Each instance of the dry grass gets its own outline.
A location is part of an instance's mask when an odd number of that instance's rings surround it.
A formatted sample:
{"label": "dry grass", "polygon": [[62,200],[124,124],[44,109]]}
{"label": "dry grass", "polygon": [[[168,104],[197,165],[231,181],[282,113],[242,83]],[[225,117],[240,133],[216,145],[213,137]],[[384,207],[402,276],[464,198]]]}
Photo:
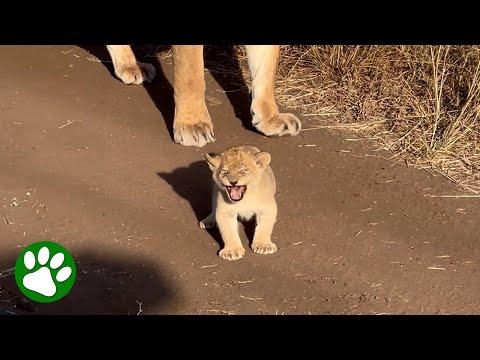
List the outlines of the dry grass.
{"label": "dry grass", "polygon": [[[467,193],[480,194],[480,46],[282,46],[281,59],[276,90],[279,103],[284,107],[294,109],[302,115],[305,131],[322,127],[334,128],[368,138],[376,149],[389,151],[393,161],[400,161],[419,168],[435,170],[457,184]],[[237,47],[237,51],[245,80],[250,81],[243,47]],[[225,71],[226,62],[217,65]]]}
{"label": "dry grass", "polygon": [[[480,46],[282,46],[277,89],[277,96],[280,103],[287,108],[292,108],[303,114],[305,128],[325,125],[347,131],[354,131],[359,135],[369,139],[376,148],[389,151],[393,160],[403,161],[420,168],[434,169],[457,184],[466,192],[480,194]],[[238,49],[240,57],[244,58],[243,48]]]}

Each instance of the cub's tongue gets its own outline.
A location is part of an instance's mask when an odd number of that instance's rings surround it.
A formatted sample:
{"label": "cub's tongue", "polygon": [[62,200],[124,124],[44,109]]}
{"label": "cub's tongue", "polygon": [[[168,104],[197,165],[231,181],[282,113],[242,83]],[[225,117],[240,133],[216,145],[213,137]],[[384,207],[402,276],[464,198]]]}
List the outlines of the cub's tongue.
{"label": "cub's tongue", "polygon": [[241,200],[243,196],[244,192],[246,188],[245,186],[232,186],[227,188],[231,199],[235,201]]}

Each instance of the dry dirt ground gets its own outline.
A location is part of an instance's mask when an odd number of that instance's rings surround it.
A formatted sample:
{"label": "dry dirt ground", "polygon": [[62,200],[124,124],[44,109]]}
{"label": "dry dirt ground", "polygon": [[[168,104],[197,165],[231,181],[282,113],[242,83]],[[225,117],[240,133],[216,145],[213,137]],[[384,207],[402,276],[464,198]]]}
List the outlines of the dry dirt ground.
{"label": "dry dirt ground", "polygon": [[[274,139],[264,137],[243,126],[248,120],[248,98],[244,92],[230,91],[228,79],[214,78],[207,72],[207,101],[215,126],[216,142],[201,149],[181,147],[173,142],[170,134],[172,119],[171,59],[162,60],[163,71],[150,86],[126,86],[113,77],[107,66],[91,60],[89,51],[108,60],[101,47],[51,46],[0,46],[0,149],[0,272],[12,268],[22,247],[45,238],[64,244],[74,254],[78,269],[77,281],[69,296],[54,304],[33,304],[22,300],[11,274],[0,275],[0,308],[28,314],[138,314],[140,305],[145,314],[480,314],[480,286],[479,275],[480,236],[478,199],[429,197],[425,195],[457,194],[454,186],[443,178],[377,158],[363,143],[348,141],[333,132],[320,130],[303,131],[299,136]],[[218,233],[199,229],[196,222],[210,212],[210,174],[201,154],[246,142],[272,154],[272,166],[277,176],[279,214],[273,237],[280,250],[274,255],[257,255],[247,249],[246,258],[233,263],[218,258]],[[304,129],[316,124],[311,118],[303,118]]]}

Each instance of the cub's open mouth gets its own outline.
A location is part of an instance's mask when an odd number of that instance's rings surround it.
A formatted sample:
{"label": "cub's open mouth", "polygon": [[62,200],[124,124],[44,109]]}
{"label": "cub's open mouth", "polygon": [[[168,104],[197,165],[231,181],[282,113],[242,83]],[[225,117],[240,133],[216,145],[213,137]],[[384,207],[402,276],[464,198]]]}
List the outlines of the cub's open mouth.
{"label": "cub's open mouth", "polygon": [[240,201],[243,197],[246,190],[246,186],[244,185],[240,186],[226,186],[228,195],[232,201]]}

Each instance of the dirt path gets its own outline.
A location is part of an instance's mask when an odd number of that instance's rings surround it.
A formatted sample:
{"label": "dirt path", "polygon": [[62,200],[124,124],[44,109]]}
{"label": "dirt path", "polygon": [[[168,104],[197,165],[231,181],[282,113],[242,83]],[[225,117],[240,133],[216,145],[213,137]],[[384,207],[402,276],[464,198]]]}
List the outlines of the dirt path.
{"label": "dirt path", "polygon": [[[216,143],[200,149],[182,147],[173,143],[169,131],[173,110],[170,87],[160,75],[151,86],[126,86],[116,80],[101,63],[89,61],[87,50],[74,46],[0,46],[0,65],[5,70],[0,73],[0,165],[0,271],[11,268],[22,246],[43,239],[51,239],[68,246],[78,263],[78,281],[69,296],[55,304],[22,307],[34,314],[67,313],[95,313],[137,314],[141,301],[144,314],[329,314],[480,313],[480,290],[479,273],[480,236],[478,199],[429,198],[425,194],[456,194],[454,187],[443,178],[375,158],[358,142],[346,141],[337,135],[321,130],[305,131],[295,138],[268,139],[244,128],[222,88],[207,74],[207,100],[216,129]],[[247,249],[246,257],[239,262],[227,262],[217,257],[217,236],[197,228],[197,220],[209,213],[209,171],[202,161],[201,153],[247,142],[271,153],[278,184],[279,218],[273,235],[280,251],[272,256],[257,255]],[[0,279],[0,308],[13,309],[19,295],[12,275]],[[171,60],[162,61],[167,78],[171,78]],[[248,101],[239,99],[240,112],[248,111]],[[303,126],[307,128],[315,122],[306,118]]]}

